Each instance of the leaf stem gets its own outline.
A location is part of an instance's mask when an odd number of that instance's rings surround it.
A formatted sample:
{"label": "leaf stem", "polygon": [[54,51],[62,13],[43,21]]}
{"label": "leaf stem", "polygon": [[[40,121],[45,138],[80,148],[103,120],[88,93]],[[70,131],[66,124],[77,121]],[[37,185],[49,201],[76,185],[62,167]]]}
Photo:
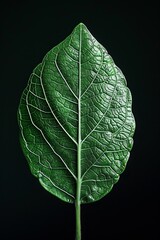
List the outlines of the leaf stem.
{"label": "leaf stem", "polygon": [[76,201],[76,240],[81,240],[81,205],[79,201]]}

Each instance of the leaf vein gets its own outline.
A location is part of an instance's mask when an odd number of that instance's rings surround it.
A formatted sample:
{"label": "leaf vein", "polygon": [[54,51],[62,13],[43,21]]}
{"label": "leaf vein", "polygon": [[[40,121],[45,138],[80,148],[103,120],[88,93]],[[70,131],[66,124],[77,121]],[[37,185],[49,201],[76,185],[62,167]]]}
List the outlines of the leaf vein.
{"label": "leaf vein", "polygon": [[61,156],[57,153],[49,142],[46,138],[43,132],[34,122],[31,115],[28,104],[28,95],[27,93],[26,100],[26,104],[29,116],[32,124],[36,129],[40,131],[43,138],[48,145],[56,156],[58,156],[67,169],[74,178],[77,179],[73,172],[71,171]]}
{"label": "leaf vein", "polygon": [[58,65],[57,59],[58,57],[58,53],[55,60],[55,65],[61,77],[64,81],[66,85],[75,98],[78,100],[78,98],[69,85],[67,81],[63,75],[61,71],[59,66]]}
{"label": "leaf vein", "polygon": [[54,187],[63,192],[74,199],[76,198],[71,194],[66,191],[58,186],[47,176],[42,172],[40,170],[39,173],[40,174],[45,177],[49,182],[50,180],[50,182]]}
{"label": "leaf vein", "polygon": [[89,85],[83,93],[82,92],[81,98],[84,96],[82,95],[86,95],[85,94],[89,89],[90,88],[97,77],[98,76],[101,69],[102,68],[104,59],[103,58],[104,58],[102,50],[101,49],[102,56],[102,60],[98,71],[97,72],[95,76]]}
{"label": "leaf vein", "polygon": [[77,146],[77,143],[75,139],[69,134],[60,122],[53,111],[47,98],[47,97],[43,84],[42,79],[42,75],[43,69],[45,65],[45,61],[41,71],[40,80],[43,93],[47,104],[53,116],[56,120],[59,125],[69,137]]}
{"label": "leaf vein", "polygon": [[95,132],[94,131],[103,119],[107,113],[110,108],[111,103],[114,95],[114,93],[116,89],[118,80],[116,76],[116,81],[115,86],[113,91],[112,96],[109,102],[108,107],[98,122],[95,126],[89,134],[88,132],[88,135],[83,139],[82,143],[93,133],[91,132]]}

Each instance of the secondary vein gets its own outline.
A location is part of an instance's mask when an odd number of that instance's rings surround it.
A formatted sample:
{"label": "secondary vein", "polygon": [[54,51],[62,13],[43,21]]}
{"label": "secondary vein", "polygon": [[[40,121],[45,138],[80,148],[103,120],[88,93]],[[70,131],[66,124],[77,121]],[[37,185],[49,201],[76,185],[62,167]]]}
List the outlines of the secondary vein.
{"label": "secondary vein", "polygon": [[[47,104],[53,116],[56,120],[59,125],[69,137],[77,146],[77,143],[73,137],[69,134],[60,122],[53,111],[47,98],[47,97],[43,84],[42,80],[42,76],[40,76],[40,81],[43,93]],[[41,73],[42,75],[44,65],[46,64],[44,62],[44,64],[42,68]]]}

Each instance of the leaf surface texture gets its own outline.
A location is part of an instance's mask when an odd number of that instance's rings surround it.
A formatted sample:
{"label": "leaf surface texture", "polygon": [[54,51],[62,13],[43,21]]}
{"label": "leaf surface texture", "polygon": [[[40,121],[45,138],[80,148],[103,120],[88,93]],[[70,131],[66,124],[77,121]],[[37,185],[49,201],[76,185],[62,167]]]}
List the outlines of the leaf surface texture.
{"label": "leaf surface texture", "polygon": [[[115,64],[113,60],[104,47],[93,37],[84,24],[79,24],[66,39],[47,53],[42,62],[33,71],[29,79],[29,82],[22,95],[18,111],[18,115],[20,130],[21,145],[24,153],[28,161],[32,173],[37,177],[44,188],[62,200],[71,203],[75,202],[76,196],[77,181],[81,181],[81,195],[80,199],[81,203],[87,203],[97,201],[109,192],[118,180],[120,174],[124,171],[133,143],[133,136],[135,128],[135,123],[132,111],[132,100],[130,91],[127,86],[125,78],[122,72]],[[77,159],[79,146],[81,146],[79,164]],[[80,170],[80,178],[77,177],[78,170]]]}

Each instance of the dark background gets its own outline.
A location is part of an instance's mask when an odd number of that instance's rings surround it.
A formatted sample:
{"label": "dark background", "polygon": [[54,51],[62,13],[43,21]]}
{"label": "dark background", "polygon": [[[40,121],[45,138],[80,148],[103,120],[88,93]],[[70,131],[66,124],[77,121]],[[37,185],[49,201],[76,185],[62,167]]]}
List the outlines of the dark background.
{"label": "dark background", "polygon": [[154,240],[159,239],[159,182],[160,178],[159,139],[159,80],[159,40],[158,35],[159,7],[152,1],[136,4],[131,2],[115,4],[105,1],[84,2],[76,1],[72,2],[46,1],[30,3],[26,2],[1,2],[0,26],[1,70],[0,74],[1,100],[1,131],[0,186],[0,239],[4,240],[17,239],[26,240],[31,239],[40,240],[59,239],[73,240],[75,236],[75,225],[74,206],[64,203],[53,196],[42,188],[36,178],[31,175],[26,161],[20,148],[18,137],[18,130],[16,114],[21,94],[27,83],[29,76],[33,69],[42,59],[46,52],[65,38],[79,22],[84,22],[97,40],[106,48],[125,75],[133,97],[133,109],[137,126],[134,138],[135,143],[126,170],[121,176],[119,181],[108,195],[96,203],[82,206],[82,240],[101,239],[111,240],[120,239],[126,240],[135,239],[149,239]]}

